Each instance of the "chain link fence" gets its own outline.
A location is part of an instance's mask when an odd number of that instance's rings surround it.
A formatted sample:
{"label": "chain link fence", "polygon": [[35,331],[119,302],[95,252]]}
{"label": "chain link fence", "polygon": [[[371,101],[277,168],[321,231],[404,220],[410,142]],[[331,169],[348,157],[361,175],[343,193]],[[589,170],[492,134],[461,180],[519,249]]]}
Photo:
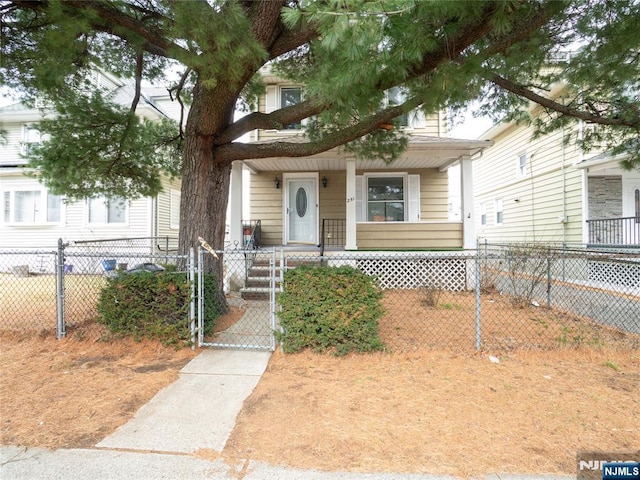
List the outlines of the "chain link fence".
{"label": "chain link fence", "polygon": [[[389,253],[360,252],[325,255],[295,253],[281,250],[229,250],[217,253],[222,261],[223,289],[228,311],[214,321],[208,318],[208,305],[217,302],[205,286],[205,275],[195,275],[197,298],[194,315],[200,320],[193,330],[200,346],[275,349],[273,332],[277,327],[277,300],[284,272],[302,264],[335,266],[350,265],[376,278],[383,291],[384,316],[379,320],[380,334],[388,349],[398,351],[420,348],[441,348],[494,351],[583,347],[640,349],[640,250],[591,250],[581,247],[523,244],[483,244],[474,252],[437,253],[433,252]],[[76,243],[62,246],[58,251],[0,251],[0,323],[2,332],[15,331],[100,336],[105,330],[95,322],[97,301],[107,278],[120,272],[151,268],[158,265],[187,265],[191,260],[176,254],[175,245],[156,239],[128,239],[119,241]],[[208,252],[200,249],[196,264],[202,265]],[[60,312],[65,321],[59,325]]]}
{"label": "chain link fence", "polygon": [[376,278],[384,292],[383,301],[385,314],[379,321],[380,334],[387,348],[394,351],[421,348],[449,348],[459,351],[479,349],[490,351],[588,347],[640,349],[640,254],[632,251],[590,251],[585,249],[524,244],[494,245],[485,244],[474,253],[439,253],[385,254],[364,252],[326,256],[321,259],[313,256],[292,255],[285,257],[285,269],[303,263],[320,263],[330,266],[350,265]]}

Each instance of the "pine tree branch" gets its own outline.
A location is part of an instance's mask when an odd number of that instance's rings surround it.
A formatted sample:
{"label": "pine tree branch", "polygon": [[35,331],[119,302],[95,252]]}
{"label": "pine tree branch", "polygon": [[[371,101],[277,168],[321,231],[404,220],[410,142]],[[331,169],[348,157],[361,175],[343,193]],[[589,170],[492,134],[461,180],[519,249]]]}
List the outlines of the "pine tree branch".
{"label": "pine tree branch", "polygon": [[492,72],[487,72],[485,78],[499,87],[521,97],[523,97],[547,109],[555,111],[563,115],[575,118],[591,123],[610,126],[624,126],[632,128],[636,130],[640,130],[640,117],[638,116],[632,119],[628,119],[615,117],[608,117],[588,111],[578,109],[555,101],[549,98],[536,93],[522,85],[512,81],[504,77]]}

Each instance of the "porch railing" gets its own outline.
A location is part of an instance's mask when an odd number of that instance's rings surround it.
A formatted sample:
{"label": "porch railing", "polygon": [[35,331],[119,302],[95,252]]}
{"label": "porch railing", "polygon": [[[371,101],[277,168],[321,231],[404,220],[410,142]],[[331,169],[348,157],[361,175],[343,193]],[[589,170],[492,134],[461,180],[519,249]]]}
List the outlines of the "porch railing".
{"label": "porch railing", "polygon": [[261,245],[261,220],[242,220],[242,233],[243,249],[258,249]]}
{"label": "porch railing", "polygon": [[640,245],[640,217],[621,217],[623,218],[599,219],[587,220],[588,228],[588,243],[592,245],[614,245],[618,246],[623,245]]}
{"label": "porch railing", "polygon": [[323,256],[325,248],[325,246],[344,246],[346,242],[346,219],[322,219],[321,234],[319,248],[320,246],[320,255]]}

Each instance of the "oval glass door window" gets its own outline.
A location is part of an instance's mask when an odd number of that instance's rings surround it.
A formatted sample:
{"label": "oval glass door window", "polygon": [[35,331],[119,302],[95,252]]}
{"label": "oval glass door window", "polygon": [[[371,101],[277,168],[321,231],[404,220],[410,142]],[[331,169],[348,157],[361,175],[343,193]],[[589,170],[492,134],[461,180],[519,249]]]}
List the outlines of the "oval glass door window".
{"label": "oval glass door window", "polygon": [[301,218],[305,216],[307,209],[307,196],[305,188],[299,187],[296,193],[296,209],[297,215]]}

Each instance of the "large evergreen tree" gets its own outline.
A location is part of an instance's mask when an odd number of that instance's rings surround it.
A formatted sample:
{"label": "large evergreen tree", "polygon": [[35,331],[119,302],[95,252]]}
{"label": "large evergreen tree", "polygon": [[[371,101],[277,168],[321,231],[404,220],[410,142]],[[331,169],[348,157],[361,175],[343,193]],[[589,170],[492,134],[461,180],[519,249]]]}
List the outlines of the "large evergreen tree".
{"label": "large evergreen tree", "polygon": [[[397,131],[388,132],[377,127],[414,108],[432,113],[444,107],[459,108],[479,98],[483,111],[499,119],[519,119],[530,101],[541,104],[545,113],[536,120],[540,131],[557,128],[575,119],[602,125],[580,141],[626,155],[628,166],[640,166],[640,109],[638,103],[640,75],[640,2],[629,0],[484,0],[215,0],[183,1],[161,0],[0,0],[2,44],[0,74],[1,83],[20,89],[27,99],[43,94],[60,116],[42,127],[51,131],[51,139],[32,161],[51,190],[77,198],[99,193],[129,196],[152,194],[158,190],[160,169],[181,174],[183,185],[180,219],[180,248],[184,252],[202,236],[217,248],[222,248],[231,165],[234,160],[280,156],[308,156],[345,144],[365,155],[383,155],[390,160],[406,144]],[[137,94],[128,109],[113,104],[99,91],[86,86],[87,73],[97,67],[134,80],[138,94],[141,80],[166,81],[167,73],[180,73],[169,87],[178,100],[190,106],[184,127],[142,122],[133,113],[139,98]],[[267,114],[254,111],[234,122],[234,110],[243,107],[250,109],[263,89],[258,72],[268,62],[283,77],[306,84],[304,101]],[[253,129],[272,129],[310,118],[308,142],[237,143],[233,141]],[[403,105],[379,109],[385,89],[402,86],[408,94]],[[547,91],[559,81],[566,85],[560,97],[550,98]],[[166,147],[173,144],[181,150],[181,161],[176,165]]]}

